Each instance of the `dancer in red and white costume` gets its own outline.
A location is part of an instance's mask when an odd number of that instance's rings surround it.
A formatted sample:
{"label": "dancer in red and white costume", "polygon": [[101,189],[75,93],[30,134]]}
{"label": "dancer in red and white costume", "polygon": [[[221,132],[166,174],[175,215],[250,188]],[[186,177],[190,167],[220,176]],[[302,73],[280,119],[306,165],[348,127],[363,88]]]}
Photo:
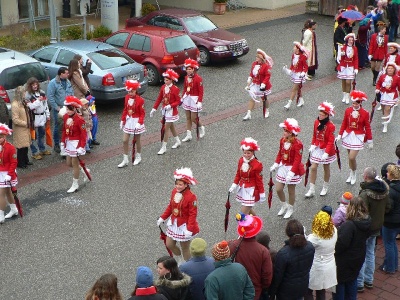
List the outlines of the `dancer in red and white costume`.
{"label": "dancer in red and white costume", "polygon": [[[280,141],[280,147],[274,163],[269,170],[272,172],[277,170],[276,177],[276,191],[281,203],[281,208],[277,215],[279,216],[284,215],[285,220],[293,214],[293,208],[295,201],[295,186],[300,183],[302,179],[301,177],[305,172],[304,166],[301,161],[302,160],[303,146],[302,142],[297,137],[301,130],[296,120],[292,118],[287,118],[284,122],[279,125],[284,131],[283,136]],[[288,186],[289,202],[286,202],[284,190],[285,184]]]}
{"label": "dancer in red and white costume", "polygon": [[373,74],[373,86],[377,85],[376,84],[377,78],[381,69],[382,63],[388,51],[388,35],[386,35],[386,28],[384,25],[378,26],[378,32],[371,35],[368,51],[368,58],[371,62],[371,70]]}
{"label": "dancer in red and white costume", "polygon": [[198,72],[199,66],[198,62],[190,58],[185,60],[184,65],[185,66],[187,75],[185,77],[184,82],[183,95],[181,100],[183,109],[185,110],[186,118],[186,126],[187,132],[186,137],[181,140],[184,142],[190,141],[192,138],[191,130],[192,128],[192,123],[199,127],[199,136],[200,138],[204,137],[205,133],[205,128],[199,120],[199,124],[196,124],[197,114],[202,111],[203,105],[203,84],[202,77],[196,73]]}
{"label": "dancer in red and white costume", "polygon": [[61,152],[66,154],[66,162],[68,166],[73,168],[73,182],[71,187],[66,193],[72,193],[78,190],[79,186],[79,179],[80,169],[83,174],[85,183],[88,179],[79,164],[78,155],[81,156],[86,154],[85,148],[87,140],[87,133],[85,119],[77,113],[77,109],[81,108],[82,104],[80,100],[73,96],[66,96],[64,103],[66,107],[66,113],[63,117],[63,121],[61,144],[60,143]]}
{"label": "dancer in red and white costume", "polygon": [[342,79],[342,87],[343,97],[342,102],[348,104],[349,104],[350,98],[351,84],[355,77],[358,73],[358,50],[355,44],[355,33],[349,33],[344,37],[345,44],[339,48],[339,52],[337,56],[337,63],[338,61],[337,70],[337,78]]}
{"label": "dancer in red and white costume", "polygon": [[[166,235],[167,234],[166,245],[178,259],[178,262],[182,262],[188,260],[190,257],[190,241],[200,232],[197,220],[197,196],[190,190],[190,185],[196,185],[197,181],[194,177],[190,168],[181,168],[174,171],[175,186],[171,194],[170,201],[164,212],[157,221],[157,226],[159,226],[168,219]],[[175,243],[180,242],[181,250]]]}
{"label": "dancer in red and white costume", "polygon": [[181,146],[181,142],[175,128],[174,123],[179,120],[178,107],[180,104],[180,97],[179,93],[180,91],[178,87],[174,85],[174,82],[178,82],[179,76],[176,72],[171,69],[167,69],[162,75],[164,78],[164,85],[160,88],[160,92],[150,113],[150,117],[152,117],[158,108],[161,103],[162,105],[162,115],[165,116],[165,130],[164,139],[162,143],[162,146],[158,153],[160,156],[166,152],[166,147],[168,140],[169,129],[175,139],[175,144],[170,148],[175,149]]}
{"label": "dancer in red and white costume", "polygon": [[[291,80],[294,84],[292,88],[290,98],[284,108],[289,109],[293,100],[297,97],[298,92],[300,83],[304,84],[306,80],[306,76],[308,69],[307,60],[309,53],[307,49],[302,45],[299,42],[295,41],[292,55],[290,68],[288,69],[286,65],[283,67],[283,71],[290,76]],[[304,105],[304,100],[301,94],[297,106],[300,107]]]}
{"label": "dancer in red and white costume", "polygon": [[247,85],[245,89],[249,92],[250,98],[251,98],[248,103],[248,111],[243,120],[247,120],[251,119],[251,112],[254,108],[255,102],[259,103],[261,101],[267,101],[266,104],[265,118],[269,117],[269,102],[265,99],[271,92],[272,86],[270,82],[271,72],[273,65],[273,61],[271,57],[266,54],[263,50],[257,48],[256,60],[252,64],[250,74],[247,81]]}
{"label": "dancer in red and white costume", "polygon": [[373,148],[372,132],[369,119],[369,112],[362,107],[361,102],[367,100],[367,95],[361,91],[354,90],[349,94],[352,101],[352,107],[346,108],[344,116],[336,141],[342,140],[342,146],[347,149],[349,162],[350,174],[346,181],[348,183],[354,185],[357,178],[356,174],[357,166],[356,160],[359,150],[364,149],[364,141],[367,141],[367,145],[369,149]]}
{"label": "dancer in red and white costume", "polygon": [[376,88],[375,93],[380,95],[380,102],[382,109],[383,117],[382,115],[383,123],[382,121],[383,127],[382,133],[387,133],[387,127],[391,120],[393,113],[394,106],[398,101],[399,92],[400,88],[400,77],[396,74],[398,74],[399,68],[395,62],[388,62],[384,68],[384,72],[379,78],[376,84]]}
{"label": "dancer in red and white costume", "polygon": [[129,148],[129,140],[131,134],[135,136],[137,151],[135,155],[135,159],[132,165],[138,165],[141,161],[141,136],[146,130],[144,123],[145,119],[145,111],[144,100],[141,96],[137,94],[137,89],[140,88],[140,83],[135,80],[127,80],[125,83],[125,87],[128,93],[125,97],[125,102],[124,107],[121,118],[120,127],[123,132],[123,161],[117,166],[120,168],[127,166],[129,162],[128,154]]}
{"label": "dancer in red and white costume", "polygon": [[322,191],[320,192],[320,196],[325,196],[328,191],[330,176],[330,164],[336,160],[336,153],[334,144],[335,138],[335,126],[329,118],[330,116],[334,117],[334,106],[328,102],[323,102],[318,107],[319,114],[317,119],[315,120],[312,141],[309,149],[311,166],[310,169],[310,189],[305,195],[305,197],[313,197],[315,194],[315,185],[318,165],[322,163],[324,172],[324,181]]}
{"label": "dancer in red and white costume", "polygon": [[263,169],[263,165],[255,156],[255,151],[260,150],[256,140],[249,137],[241,141],[241,148],[243,151],[243,156],[239,159],[237,171],[233,182],[229,190],[230,194],[231,193],[236,191],[236,200],[242,204],[241,211],[242,213],[255,215],[253,208],[256,202],[264,202],[266,199],[262,173]]}
{"label": "dancer in red and white costume", "polygon": [[[18,183],[16,171],[17,165],[17,160],[16,149],[11,143],[7,142],[6,137],[7,135],[11,135],[12,131],[7,125],[0,123],[0,224],[4,223],[5,219],[7,219],[18,215],[18,212],[11,189],[11,186],[16,186]],[[8,201],[10,208],[9,214],[4,215],[4,213]]]}

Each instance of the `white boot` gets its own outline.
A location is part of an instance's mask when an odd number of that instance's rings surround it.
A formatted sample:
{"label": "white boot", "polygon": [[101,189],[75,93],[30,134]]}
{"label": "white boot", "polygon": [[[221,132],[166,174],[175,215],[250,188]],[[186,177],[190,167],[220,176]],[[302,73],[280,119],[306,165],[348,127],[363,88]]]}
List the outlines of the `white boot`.
{"label": "white boot", "polygon": [[354,171],[350,170],[350,172],[349,176],[346,180],[346,183],[350,183],[352,178],[352,174],[354,174],[352,172]]}
{"label": "white boot", "polygon": [[183,257],[183,255],[180,255],[175,257],[178,265],[179,266],[184,263],[186,262]]}
{"label": "white boot", "polygon": [[10,208],[9,214],[5,215],[5,219],[8,219],[13,217],[14,216],[18,216],[18,210],[16,206],[16,204],[9,204]]}
{"label": "white boot", "polygon": [[2,210],[0,210],[0,224],[4,223],[5,221],[4,211]]}
{"label": "white boot", "polygon": [[126,166],[128,166],[129,161],[128,159],[128,155],[123,154],[125,155],[123,155],[123,160],[118,166],[118,168],[122,168]]}
{"label": "white boot", "polygon": [[79,186],[79,182],[78,184],[79,179],[77,179],[73,178],[73,182],[71,188],[66,192],[68,193],[72,193],[78,190]]}
{"label": "white boot", "polygon": [[[89,180],[88,176],[87,176],[82,167],[80,167],[81,172],[83,175],[84,183],[88,182]],[[86,169],[89,174],[90,174],[90,169]]]}
{"label": "white boot", "polygon": [[280,211],[278,212],[278,216],[282,216],[286,211],[288,207],[288,204],[285,202],[281,202],[282,204]]}
{"label": "white boot", "polygon": [[135,157],[135,159],[133,163],[133,165],[138,165],[141,161],[141,154],[139,153],[137,153]]}
{"label": "white boot", "polygon": [[389,124],[385,123],[383,124],[383,128],[382,132],[385,133],[387,132],[387,125]]}
{"label": "white boot", "polygon": [[244,121],[252,119],[251,118],[251,111],[249,110],[248,109],[247,113],[243,118]]}
{"label": "white boot", "polygon": [[346,94],[348,93],[344,92],[343,91],[343,96],[342,103],[345,103],[346,101]]}
{"label": "white boot", "polygon": [[202,125],[199,129],[199,137],[202,138],[204,137],[205,133],[205,127],[203,126]]}
{"label": "white boot", "polygon": [[181,142],[178,136],[176,136],[175,139],[176,143],[175,141],[175,144],[170,148],[175,149],[181,146]]}
{"label": "white boot", "polygon": [[186,137],[182,139],[182,142],[187,142],[192,140],[192,135],[190,130],[187,130],[187,132]]}
{"label": "white boot", "polygon": [[323,188],[320,193],[320,196],[325,196],[327,194],[329,186],[329,183],[328,182],[324,182],[323,184]]}
{"label": "white boot", "polygon": [[156,154],[160,155],[164,154],[166,152],[166,148],[167,142],[162,142],[162,146],[158,153]]}
{"label": "white boot", "polygon": [[380,111],[382,108],[380,104],[379,105],[376,109],[376,110]]}
{"label": "white boot", "polygon": [[286,219],[290,218],[293,213],[293,206],[289,204],[288,203],[288,207],[286,212],[283,218]]}
{"label": "white boot", "polygon": [[290,98],[288,101],[288,103],[283,107],[288,110],[290,108],[292,101]]}
{"label": "white boot", "polygon": [[310,187],[308,192],[305,195],[306,198],[313,197],[315,194],[315,184],[311,183],[310,182]]}
{"label": "white boot", "polygon": [[269,117],[269,109],[266,109],[264,117],[267,118]]}
{"label": "white boot", "polygon": [[304,105],[304,101],[303,97],[300,97],[299,99],[299,103],[298,101],[297,107],[302,107]]}
{"label": "white boot", "polygon": [[356,181],[357,177],[356,174],[356,170],[354,171],[352,171],[352,177],[350,183],[352,185],[354,185]]}
{"label": "white boot", "polygon": [[346,97],[345,102],[347,104],[349,104],[350,98],[350,94],[348,93],[346,93]]}

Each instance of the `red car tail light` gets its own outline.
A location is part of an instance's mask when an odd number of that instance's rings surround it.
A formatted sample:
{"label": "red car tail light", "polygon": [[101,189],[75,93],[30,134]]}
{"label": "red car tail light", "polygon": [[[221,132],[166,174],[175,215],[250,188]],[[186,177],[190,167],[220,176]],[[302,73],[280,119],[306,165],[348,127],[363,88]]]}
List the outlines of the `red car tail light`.
{"label": "red car tail light", "polygon": [[6,90],[5,90],[3,86],[0,86],[0,97],[2,97],[6,103],[10,103],[10,100]]}
{"label": "red car tail light", "polygon": [[110,86],[115,85],[115,81],[113,75],[111,73],[107,73],[109,74],[104,75],[102,79],[102,85],[106,86]]}
{"label": "red car tail light", "polygon": [[174,63],[174,59],[172,55],[165,55],[162,59],[161,63],[164,64],[172,64]]}

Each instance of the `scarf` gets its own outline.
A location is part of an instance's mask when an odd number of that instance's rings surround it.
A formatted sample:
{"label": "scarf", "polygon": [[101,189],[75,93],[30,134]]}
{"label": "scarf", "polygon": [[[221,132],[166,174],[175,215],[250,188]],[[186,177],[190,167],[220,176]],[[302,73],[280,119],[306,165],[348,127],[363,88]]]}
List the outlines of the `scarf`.
{"label": "scarf", "polygon": [[248,172],[249,168],[250,168],[249,163],[250,161],[254,159],[254,154],[248,161],[244,156],[243,159],[243,163],[241,167],[241,170],[244,172]]}
{"label": "scarf", "polygon": [[318,120],[320,122],[317,128],[317,130],[322,130],[329,121],[329,115],[328,117],[322,120],[319,120],[319,117]]}

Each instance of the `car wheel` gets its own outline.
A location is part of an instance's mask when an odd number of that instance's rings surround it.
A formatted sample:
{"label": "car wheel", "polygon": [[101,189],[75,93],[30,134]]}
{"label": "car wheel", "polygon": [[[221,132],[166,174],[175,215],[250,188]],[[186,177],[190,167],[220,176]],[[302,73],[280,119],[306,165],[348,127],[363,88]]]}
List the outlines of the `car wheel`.
{"label": "car wheel", "polygon": [[148,64],[147,66],[146,64],[147,72],[148,84],[152,86],[158,85],[160,82],[160,75],[158,72],[158,71],[155,66]]}
{"label": "car wheel", "polygon": [[200,55],[200,64],[203,65],[208,65],[210,62],[210,54],[208,50],[207,49],[203,47],[199,47]]}

